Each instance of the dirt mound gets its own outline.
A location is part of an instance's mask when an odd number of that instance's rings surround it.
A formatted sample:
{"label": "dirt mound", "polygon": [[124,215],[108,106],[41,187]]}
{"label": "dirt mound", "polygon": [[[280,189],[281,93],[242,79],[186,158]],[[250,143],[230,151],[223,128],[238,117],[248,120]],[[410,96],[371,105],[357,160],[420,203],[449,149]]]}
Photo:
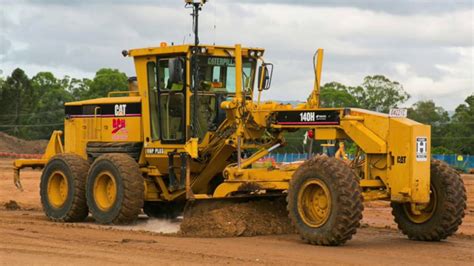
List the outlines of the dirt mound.
{"label": "dirt mound", "polygon": [[48,140],[25,140],[14,137],[7,134],[3,132],[0,132],[0,152],[5,152],[23,154],[40,154],[44,153],[44,151],[48,143]]}
{"label": "dirt mound", "polygon": [[5,208],[8,210],[20,210],[21,208],[19,204],[15,201],[14,200],[10,200],[10,201],[4,204]]}
{"label": "dirt mound", "polygon": [[286,203],[284,199],[279,198],[274,200],[266,199],[252,200],[245,202],[214,201],[210,202],[195,202],[186,208],[183,221],[180,227],[180,233],[187,236],[206,237],[221,237],[244,236],[266,235],[273,234],[288,234],[296,232],[288,217],[286,209]]}

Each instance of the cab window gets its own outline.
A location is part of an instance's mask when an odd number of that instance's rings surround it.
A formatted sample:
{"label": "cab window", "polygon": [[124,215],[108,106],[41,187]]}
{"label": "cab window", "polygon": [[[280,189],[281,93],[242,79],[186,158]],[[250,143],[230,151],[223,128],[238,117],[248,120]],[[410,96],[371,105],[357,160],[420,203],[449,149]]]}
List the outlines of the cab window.
{"label": "cab window", "polygon": [[152,140],[156,140],[159,139],[159,130],[158,107],[158,91],[156,81],[156,66],[155,62],[148,62],[147,65],[148,87],[149,103],[150,116],[150,120],[151,136]]}
{"label": "cab window", "polygon": [[[235,58],[223,57],[201,56],[199,60],[199,77],[200,85],[199,89],[202,91],[223,92],[232,94],[236,92],[235,83]],[[253,86],[254,75],[253,71],[255,63],[255,59],[251,58],[243,58],[243,84],[245,90],[250,90]]]}
{"label": "cab window", "polygon": [[159,118],[161,139],[163,143],[184,143],[185,139],[185,109],[185,86],[184,59],[180,57],[175,58],[168,58],[158,59],[157,68],[157,75],[159,94],[158,93],[159,111],[158,116]]}

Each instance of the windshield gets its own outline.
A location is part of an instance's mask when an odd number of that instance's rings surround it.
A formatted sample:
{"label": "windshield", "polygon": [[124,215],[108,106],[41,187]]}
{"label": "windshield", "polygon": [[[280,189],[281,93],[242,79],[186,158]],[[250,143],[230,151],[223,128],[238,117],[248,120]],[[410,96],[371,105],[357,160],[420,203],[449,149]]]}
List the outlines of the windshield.
{"label": "windshield", "polygon": [[[235,93],[235,58],[219,57],[201,56],[199,59],[199,75],[200,85],[199,90],[231,93]],[[243,83],[244,89],[248,91],[252,89],[254,79],[255,59],[249,58],[243,58]]]}

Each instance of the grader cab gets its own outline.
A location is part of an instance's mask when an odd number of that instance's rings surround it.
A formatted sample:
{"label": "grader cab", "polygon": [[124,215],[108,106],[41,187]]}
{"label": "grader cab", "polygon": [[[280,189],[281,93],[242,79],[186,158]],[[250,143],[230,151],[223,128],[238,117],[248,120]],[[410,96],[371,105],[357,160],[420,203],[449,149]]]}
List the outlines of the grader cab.
{"label": "grader cab", "polygon": [[[445,163],[430,159],[430,127],[405,118],[354,108],[320,108],[319,100],[323,50],[319,49],[315,57],[315,84],[307,102],[296,106],[260,100],[261,94],[270,92],[273,65],[264,61],[264,49],[236,46],[200,45],[197,37],[198,13],[203,3],[187,0],[187,5],[193,8],[196,39],[194,45],[168,45],[123,51],[123,55],[134,58],[138,89],[110,93],[109,97],[65,103],[64,145],[61,140],[62,132],[54,132],[43,159],[14,161],[15,183],[20,186],[20,169],[27,167],[44,167],[40,187],[42,204],[46,215],[54,221],[80,222],[91,213],[96,222],[120,224],[133,222],[142,210],[150,216],[175,216],[187,201],[204,201],[212,199],[255,198],[266,196],[286,197],[288,214],[299,234],[309,243],[321,245],[339,245],[349,240],[356,231],[362,217],[363,201],[390,200],[398,227],[410,238],[420,240],[441,240],[453,234],[461,223],[466,205],[465,190],[460,176]],[[319,154],[303,163],[257,168],[254,163],[285,144],[284,133],[302,128],[313,131],[313,139],[331,141],[352,140],[360,150],[350,162]]]}

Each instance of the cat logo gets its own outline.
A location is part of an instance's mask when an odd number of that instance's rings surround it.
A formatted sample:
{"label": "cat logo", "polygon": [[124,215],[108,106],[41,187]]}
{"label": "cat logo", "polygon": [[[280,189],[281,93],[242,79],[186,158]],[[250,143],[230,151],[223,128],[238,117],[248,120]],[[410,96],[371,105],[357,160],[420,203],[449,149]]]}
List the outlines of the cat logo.
{"label": "cat logo", "polygon": [[126,116],[126,104],[116,104],[114,110],[114,115],[118,117],[121,116]]}

